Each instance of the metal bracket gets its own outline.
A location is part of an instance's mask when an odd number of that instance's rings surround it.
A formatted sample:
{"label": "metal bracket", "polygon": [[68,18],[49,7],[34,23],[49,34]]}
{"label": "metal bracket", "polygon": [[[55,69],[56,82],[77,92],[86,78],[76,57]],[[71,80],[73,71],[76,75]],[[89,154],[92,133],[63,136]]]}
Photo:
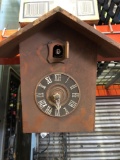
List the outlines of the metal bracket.
{"label": "metal bracket", "polygon": [[4,28],[2,32],[2,35],[0,35],[4,38],[8,38],[10,36],[6,36],[5,33],[6,28]]}
{"label": "metal bracket", "polygon": [[[8,38],[10,36],[5,35],[6,28],[5,27],[2,31],[2,35],[0,35],[4,38]],[[21,28],[18,28],[18,32],[20,29]]]}
{"label": "metal bracket", "polygon": [[109,25],[108,23],[110,29],[110,33],[113,33],[114,32],[112,26],[110,22],[109,21]]}
{"label": "metal bracket", "polygon": [[[112,26],[110,22],[109,21],[108,27],[109,25],[110,32],[102,32],[100,33],[107,34],[120,34],[120,31],[114,31]],[[93,28],[97,30],[95,23],[93,27],[95,27]]]}

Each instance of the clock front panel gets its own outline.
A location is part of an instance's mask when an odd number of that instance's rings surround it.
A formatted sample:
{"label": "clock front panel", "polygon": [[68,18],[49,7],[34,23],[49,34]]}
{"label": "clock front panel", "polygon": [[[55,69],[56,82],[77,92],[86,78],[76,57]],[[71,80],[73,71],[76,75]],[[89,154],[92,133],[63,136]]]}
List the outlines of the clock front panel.
{"label": "clock front panel", "polygon": [[[96,71],[96,62],[97,56],[93,53],[96,52],[96,45],[90,42],[89,39],[81,34],[78,37],[78,33],[67,26],[58,22],[44,29],[23,41],[20,45],[20,62],[21,84],[22,113],[23,121],[23,132],[27,133],[54,132],[91,132],[94,130],[95,116],[95,105]],[[51,60],[48,44],[51,45],[54,40],[59,39],[62,41],[68,41],[70,45],[69,58],[59,62],[60,61],[55,62]],[[51,57],[55,58],[54,51]],[[59,54],[59,52],[56,53]]]}

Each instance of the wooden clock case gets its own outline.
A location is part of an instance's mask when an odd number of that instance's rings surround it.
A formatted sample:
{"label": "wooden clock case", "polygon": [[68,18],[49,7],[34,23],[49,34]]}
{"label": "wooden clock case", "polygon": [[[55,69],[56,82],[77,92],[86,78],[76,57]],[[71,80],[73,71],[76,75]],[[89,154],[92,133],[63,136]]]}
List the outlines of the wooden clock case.
{"label": "wooden clock case", "polygon": [[[35,133],[46,132],[90,132],[94,131],[95,119],[95,97],[96,81],[97,59],[97,55],[108,58],[120,57],[120,45],[116,42],[107,37],[101,33],[97,31],[91,26],[82,21],[61,8],[57,7],[51,11],[36,20],[32,23],[26,26],[16,33],[5,40],[0,44],[0,57],[4,58],[8,58],[13,57],[20,52],[20,62],[21,84],[22,115],[23,119],[23,132],[28,133],[37,132]],[[40,111],[35,102],[35,89],[38,82],[45,76],[55,72],[62,72],[68,74],[74,78],[77,82],[80,88],[81,95],[79,104],[73,112],[67,116],[60,118],[51,117],[47,115]],[[64,42],[69,41],[69,58],[57,63],[52,63],[48,62],[48,57],[49,51],[48,44],[54,41],[54,42],[59,39]]]}

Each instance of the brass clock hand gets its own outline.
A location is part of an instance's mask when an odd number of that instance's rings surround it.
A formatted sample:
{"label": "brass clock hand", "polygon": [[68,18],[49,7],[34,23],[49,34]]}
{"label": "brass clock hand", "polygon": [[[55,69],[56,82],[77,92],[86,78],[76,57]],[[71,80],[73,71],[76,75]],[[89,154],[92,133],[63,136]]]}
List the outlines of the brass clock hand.
{"label": "brass clock hand", "polygon": [[60,94],[56,93],[57,94],[53,95],[55,103],[56,103],[55,106],[58,111],[58,114],[61,114],[59,113],[61,108],[60,101],[60,96],[61,98]]}

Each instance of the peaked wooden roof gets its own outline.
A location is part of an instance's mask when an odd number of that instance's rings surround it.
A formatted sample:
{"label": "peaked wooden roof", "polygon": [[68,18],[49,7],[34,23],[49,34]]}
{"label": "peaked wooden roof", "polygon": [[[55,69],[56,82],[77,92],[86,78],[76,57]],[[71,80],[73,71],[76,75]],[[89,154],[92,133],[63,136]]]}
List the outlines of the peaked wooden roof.
{"label": "peaked wooden roof", "polygon": [[120,57],[120,44],[109,38],[93,28],[93,27],[82,21],[78,18],[74,16],[60,7],[57,7],[46,14],[45,14],[33,22],[29,24],[11,36],[0,43],[0,58],[6,58],[13,57],[17,55],[19,51],[19,43],[26,39],[28,37],[34,34],[42,29],[42,28],[47,27],[47,25],[51,24],[56,21],[60,21],[60,22],[65,24],[72,28],[74,30],[88,38],[92,42],[99,47],[96,48],[98,48],[97,53],[105,57]]}

